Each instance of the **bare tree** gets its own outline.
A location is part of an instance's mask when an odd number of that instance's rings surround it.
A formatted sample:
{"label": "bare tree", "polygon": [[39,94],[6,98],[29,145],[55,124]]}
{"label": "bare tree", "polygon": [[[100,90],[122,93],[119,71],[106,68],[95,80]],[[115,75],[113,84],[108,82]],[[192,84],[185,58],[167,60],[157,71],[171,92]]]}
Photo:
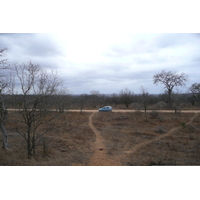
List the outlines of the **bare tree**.
{"label": "bare tree", "polygon": [[[2,59],[0,60],[0,64],[1,70],[3,68],[7,68],[8,64],[8,60],[6,59]],[[4,48],[0,49],[0,57],[5,57],[6,55],[7,48]]]}
{"label": "bare tree", "polygon": [[93,106],[93,108],[97,108],[96,107],[99,102],[99,98],[100,94],[98,90],[93,90],[89,93],[91,93],[91,102]]}
{"label": "bare tree", "polygon": [[[6,74],[8,67],[9,69],[7,59],[1,59],[0,62],[0,128],[3,134],[3,143],[2,147],[3,149],[7,149],[9,148],[8,139],[8,133],[5,127],[5,123],[6,123],[8,113],[5,107],[3,95],[4,90],[8,87],[9,83],[7,74]],[[5,48],[1,49],[0,50],[0,57],[4,57],[7,49]]]}
{"label": "bare tree", "polygon": [[194,85],[193,83],[189,89],[190,94],[191,93],[194,103],[194,105],[196,101],[197,105],[199,105],[200,101],[200,83],[194,83]]}
{"label": "bare tree", "polygon": [[88,99],[88,95],[86,94],[82,94],[79,96],[78,103],[80,107],[80,111],[82,115],[82,110],[83,110]]}
{"label": "bare tree", "polygon": [[120,96],[118,95],[119,94],[113,93],[110,98],[112,104],[113,102],[115,106],[116,107],[120,102]]}
{"label": "bare tree", "polygon": [[140,91],[141,89],[141,103],[144,109],[145,114],[145,118],[147,121],[147,111],[149,103],[149,98],[150,100],[149,93],[148,94],[147,89],[142,86],[141,85]]}
{"label": "bare tree", "polygon": [[8,149],[9,148],[8,139],[8,133],[6,129],[5,130],[5,125],[7,118],[8,113],[6,109],[4,104],[4,100],[2,96],[2,90],[5,88],[1,87],[0,92],[0,128],[3,134],[3,144],[2,148],[4,149]]}
{"label": "bare tree", "polygon": [[163,84],[165,89],[167,90],[168,96],[168,102],[171,106],[171,102],[172,92],[174,88],[174,87],[181,86],[185,86],[185,83],[188,79],[188,75],[187,75],[184,73],[179,74],[176,72],[166,71],[164,70],[160,73],[158,73],[153,76],[153,80],[154,84],[158,84],[159,83]]}
{"label": "bare tree", "polygon": [[133,102],[133,92],[132,92],[128,89],[126,88],[121,90],[119,96],[120,94],[120,99],[121,103],[125,104],[127,108],[128,108],[131,103]]}
{"label": "bare tree", "polygon": [[59,113],[59,108],[63,102],[59,102],[59,105],[54,105],[53,103],[56,96],[59,91],[62,82],[59,78],[55,72],[48,73],[48,72],[43,70],[38,64],[34,64],[30,61],[29,63],[25,64],[17,65],[19,64],[14,64],[12,68],[17,77],[19,82],[20,88],[16,88],[22,93],[22,103],[19,108],[19,112],[21,115],[23,120],[18,122],[16,128],[17,132],[25,139],[27,146],[27,152],[29,160],[35,153],[36,147],[38,139],[45,135],[49,130],[48,128],[38,129],[45,124],[45,128]]}

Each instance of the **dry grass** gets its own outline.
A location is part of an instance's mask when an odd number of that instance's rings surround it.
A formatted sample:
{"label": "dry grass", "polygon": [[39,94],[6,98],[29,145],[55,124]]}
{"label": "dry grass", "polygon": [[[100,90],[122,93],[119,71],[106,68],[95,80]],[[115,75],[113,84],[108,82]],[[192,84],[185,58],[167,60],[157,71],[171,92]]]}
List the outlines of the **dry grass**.
{"label": "dry grass", "polygon": [[[106,152],[110,158],[116,158],[121,161],[121,165],[200,165],[200,119],[198,115],[190,124],[186,124],[194,114],[184,113],[180,113],[176,115],[171,113],[164,113],[148,114],[147,121],[143,113],[139,112],[135,113],[116,113],[96,113],[93,117],[93,124],[101,134],[104,140]],[[63,113],[50,124],[51,131],[41,140],[37,148],[36,155],[31,160],[27,159],[26,150],[26,146],[21,136],[16,133],[14,128],[16,119],[19,119],[19,114],[12,112],[9,116],[7,127],[10,133],[9,142],[11,150],[5,152],[0,147],[0,165],[26,165],[43,166],[47,165],[58,166],[62,165],[67,166],[88,166],[94,153],[93,145],[95,140],[95,135],[88,125],[88,120],[91,113]],[[167,134],[175,127],[179,128],[174,130],[171,134]],[[41,126],[40,131],[46,128]]]}
{"label": "dry grass", "polygon": [[[200,165],[200,121],[198,116],[191,124],[183,126],[182,124],[186,124],[194,114],[179,114],[177,115],[169,113],[160,113],[155,117],[149,117],[147,121],[144,118],[144,114],[140,113],[100,113],[94,117],[94,124],[105,139],[108,153],[114,156],[118,155],[121,159],[122,165],[196,165]],[[173,127],[180,127],[170,134],[171,135],[164,137]],[[160,135],[164,136],[161,139],[157,140]],[[137,145],[137,150],[132,151]],[[145,144],[140,147],[139,146],[140,144]]]}
{"label": "dry grass", "polygon": [[[87,165],[89,159],[92,153],[91,149],[90,144],[94,141],[95,137],[88,125],[88,120],[90,113],[63,113],[47,126],[51,128],[51,129],[40,141],[36,149],[36,156],[29,160],[27,158],[26,149],[26,145],[23,139],[20,135],[15,132],[15,120],[20,117],[18,114],[13,112],[14,113],[10,113],[7,125],[10,135],[9,139],[9,143],[11,148],[7,153],[0,149],[0,165],[43,165],[51,165],[56,166],[63,165],[67,166],[76,165]],[[41,127],[40,130],[41,131],[47,127]]]}

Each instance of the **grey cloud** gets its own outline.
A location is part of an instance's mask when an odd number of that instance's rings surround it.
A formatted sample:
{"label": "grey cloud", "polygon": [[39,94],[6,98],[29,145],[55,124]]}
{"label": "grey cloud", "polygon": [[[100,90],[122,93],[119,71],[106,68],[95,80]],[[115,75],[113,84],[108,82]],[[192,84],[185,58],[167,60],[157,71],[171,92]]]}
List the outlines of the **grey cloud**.
{"label": "grey cloud", "polygon": [[[117,85],[126,82],[130,82],[135,83],[133,82],[141,81],[142,83],[143,80],[152,79],[152,75],[149,71],[149,74],[148,71],[144,72],[136,72],[136,71],[133,67],[129,67],[123,68],[124,67],[120,65],[119,64],[118,69],[122,69],[117,71],[110,69],[112,68],[103,68],[103,69],[99,71],[98,71],[94,69],[99,67],[98,65],[93,67],[95,68],[93,69],[83,71],[85,72],[79,73],[74,77],[66,76],[66,84],[69,84],[69,86],[83,87],[88,85],[92,86],[96,84],[101,82],[103,84],[109,82],[110,84]],[[137,88],[139,86],[133,84],[129,86]],[[118,91],[121,88],[117,88]],[[74,83],[71,85],[72,81]]]}
{"label": "grey cloud", "polygon": [[193,56],[195,57],[191,58],[191,62],[195,63],[196,64],[200,67],[200,56]]}
{"label": "grey cloud", "polygon": [[122,57],[126,56],[135,55],[152,54],[159,53],[160,50],[168,48],[173,48],[196,42],[194,38],[194,34],[179,34],[174,33],[168,34],[170,33],[166,34],[157,34],[156,33],[154,37],[145,38],[145,35],[141,34],[140,39],[136,40],[138,41],[133,40],[128,44],[117,45],[113,45],[106,53],[104,53],[105,56],[114,57]]}
{"label": "grey cloud", "polygon": [[[130,89],[132,91],[136,93],[140,93],[140,86],[144,86],[145,88],[150,89],[154,87],[153,80],[153,75],[158,71],[150,69],[148,70],[141,71],[137,71],[134,67],[130,67],[129,69],[127,68],[122,71],[117,72],[115,71],[111,71],[114,73],[108,73],[108,71],[104,70],[97,72],[99,71],[91,70],[86,70],[85,72],[78,74],[75,76],[66,75],[65,78],[65,83],[67,88],[72,89],[72,91],[76,91],[77,95],[79,93],[88,93],[93,89],[99,90],[102,93],[117,93],[122,89],[126,87]],[[161,92],[159,87],[155,87],[155,91]],[[148,91],[151,92],[151,90]]]}
{"label": "grey cloud", "polygon": [[[126,87],[137,93],[139,90],[138,88],[142,85],[151,90],[148,92],[161,91],[160,87],[153,86],[153,75],[164,69],[167,70],[182,72],[189,74],[190,82],[191,83],[197,82],[199,74],[199,67],[200,61],[199,57],[200,43],[200,39],[199,35],[191,34],[163,34],[142,35],[137,39],[130,37],[124,44],[123,42],[119,45],[114,45],[109,47],[104,54],[103,60],[90,62],[90,60],[86,61],[83,63],[76,62],[76,59],[69,60],[63,56],[63,52],[67,54],[71,50],[68,46],[65,50],[58,38],[56,39],[47,34],[0,34],[0,48],[7,47],[8,49],[7,55],[9,60],[14,61],[25,62],[30,60],[35,63],[40,65],[45,68],[57,69],[65,83],[65,87],[77,93],[85,93],[95,89],[109,93],[116,92]],[[77,61],[78,59],[78,52],[77,54]]]}
{"label": "grey cloud", "polygon": [[121,61],[122,62],[118,61],[120,62],[113,61],[109,61],[111,62],[105,62],[97,64],[96,63],[97,68],[102,68],[102,70],[106,73],[110,72],[111,73],[121,73],[125,70],[129,69],[129,67],[130,63]]}
{"label": "grey cloud", "polygon": [[185,35],[183,34],[174,34],[170,33],[172,34],[167,33],[169,34],[161,34],[156,37],[153,42],[153,43],[156,47],[160,49],[160,48],[164,48],[175,47],[175,46],[180,45],[188,41],[185,41]]}
{"label": "grey cloud", "polygon": [[142,41],[142,40],[136,43],[122,46],[123,45],[118,46],[116,45],[111,47],[109,51],[104,54],[105,55],[111,57],[122,57],[131,55],[136,54],[142,54],[150,51],[150,47],[149,49],[148,44],[146,41]]}
{"label": "grey cloud", "polygon": [[193,35],[200,39],[200,33],[192,33],[192,35]]}
{"label": "grey cloud", "polygon": [[157,35],[153,41],[153,43],[158,49],[167,48],[171,48],[180,47],[184,48],[188,47],[185,45],[191,46],[189,45],[195,46],[199,44],[200,44],[200,34],[186,33],[173,33],[169,34],[169,33],[167,34],[161,34]]}
{"label": "grey cloud", "polygon": [[120,46],[113,46],[108,52],[104,53],[105,56],[112,57],[122,57],[130,54],[129,50],[126,49]]}
{"label": "grey cloud", "polygon": [[20,51],[20,56],[21,58],[25,56],[28,57],[28,56],[33,57],[53,57],[58,55],[62,55],[62,49],[49,35],[45,34],[30,34],[32,33],[26,34],[17,34],[11,33],[13,34],[0,34],[0,46],[7,47],[9,51],[16,54],[16,57],[19,57],[19,53]]}
{"label": "grey cloud", "polygon": [[63,53],[61,47],[60,47],[49,37],[43,34],[39,34],[41,35],[37,35],[26,42],[27,48],[23,50],[26,51],[30,55],[41,57],[54,57],[58,55],[62,55]]}

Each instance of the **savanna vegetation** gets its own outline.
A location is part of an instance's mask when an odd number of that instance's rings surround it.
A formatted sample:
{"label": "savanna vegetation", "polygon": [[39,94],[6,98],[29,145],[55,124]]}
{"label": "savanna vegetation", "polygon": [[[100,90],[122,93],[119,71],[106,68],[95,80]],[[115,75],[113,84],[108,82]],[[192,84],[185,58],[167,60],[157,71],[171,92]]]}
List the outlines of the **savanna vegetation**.
{"label": "savanna vegetation", "polygon": [[122,166],[139,166],[143,165],[147,166],[152,165],[200,165],[200,122],[199,115],[192,113],[180,113],[177,115],[170,113],[163,113],[159,112],[155,113],[148,113],[148,121],[144,117],[144,113],[140,112],[132,113],[99,113],[94,116],[94,125],[101,133],[107,148],[107,153],[109,157],[120,161]]}
{"label": "savanna vegetation", "polygon": [[[97,150],[104,152],[107,158],[113,161],[112,165],[130,166],[131,165],[200,165],[200,120],[199,115],[195,113],[164,113],[157,111],[147,113],[147,120],[143,112],[138,111],[136,112],[129,112],[95,113],[92,119],[93,124],[100,133],[102,137],[105,148]],[[23,138],[17,132],[15,127],[20,123],[22,116],[17,112],[11,111],[7,120],[6,128],[9,134],[9,140],[10,150],[0,150],[0,161],[1,165],[19,165],[17,166],[30,165],[42,166],[51,165],[58,166],[62,165],[67,166],[90,166],[91,161],[94,157],[96,150],[93,144],[97,138],[89,125],[88,120],[92,113],[88,112],[64,112],[59,115],[49,124],[40,127],[37,133],[43,132],[48,128],[48,132],[37,140],[35,144],[36,148],[34,154],[31,159],[27,159],[27,145]],[[101,159],[95,165],[107,165],[101,163]],[[52,113],[49,113],[47,117],[51,117]]]}
{"label": "savanna vegetation", "polygon": [[[163,71],[154,75],[153,80],[154,85],[159,83],[164,86],[164,90],[163,94],[149,94],[146,88],[140,87],[140,94],[136,94],[131,90],[126,88],[110,95],[101,94],[98,90],[93,90],[89,94],[71,95],[63,86],[63,82],[55,71],[44,70],[41,66],[32,62],[12,64],[5,59],[4,60],[6,49],[1,49],[0,54],[1,59],[0,62],[0,127],[2,134],[0,134],[0,142],[3,146],[0,149],[0,165],[78,165],[85,166],[90,165],[92,159],[98,150],[103,151],[106,157],[113,161],[117,165],[199,165],[200,129],[199,117],[197,113],[192,113],[191,110],[198,110],[200,105],[200,83],[194,83],[183,93],[178,92],[177,87],[184,86],[188,78],[186,74],[180,73]],[[94,146],[96,136],[89,119],[92,113],[88,112],[83,112],[83,110],[96,110],[105,105],[109,105],[119,112],[105,113],[95,113],[92,118],[92,123],[100,133],[105,147],[97,150]],[[169,110],[173,113],[164,113],[163,110]],[[190,110],[190,113],[183,113],[182,110]],[[78,112],[71,112],[72,109]]]}

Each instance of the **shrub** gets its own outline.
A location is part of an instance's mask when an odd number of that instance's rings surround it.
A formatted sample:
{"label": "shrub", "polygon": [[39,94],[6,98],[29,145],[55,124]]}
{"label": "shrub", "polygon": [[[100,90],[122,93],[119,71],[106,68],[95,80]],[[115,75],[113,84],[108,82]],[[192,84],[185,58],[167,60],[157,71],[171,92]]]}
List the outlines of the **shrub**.
{"label": "shrub", "polygon": [[179,124],[183,127],[181,128],[184,128],[186,127],[186,123],[185,122],[181,122],[181,124]]}
{"label": "shrub", "polygon": [[153,119],[158,118],[159,114],[160,113],[156,110],[151,110],[153,111],[149,113],[152,120]]}
{"label": "shrub", "polygon": [[155,130],[156,133],[164,134],[165,132],[164,128],[159,126],[159,128],[158,126]]}
{"label": "shrub", "polygon": [[197,129],[194,125],[190,124],[186,126],[188,127],[187,128],[188,132],[195,133]]}
{"label": "shrub", "polygon": [[183,129],[184,132],[187,133],[194,133],[199,129],[197,127],[191,124],[188,124],[188,125],[185,123],[181,123],[181,125]]}
{"label": "shrub", "polygon": [[160,109],[158,110],[166,108],[167,104],[163,101],[161,101],[157,103],[154,107],[154,109]]}

